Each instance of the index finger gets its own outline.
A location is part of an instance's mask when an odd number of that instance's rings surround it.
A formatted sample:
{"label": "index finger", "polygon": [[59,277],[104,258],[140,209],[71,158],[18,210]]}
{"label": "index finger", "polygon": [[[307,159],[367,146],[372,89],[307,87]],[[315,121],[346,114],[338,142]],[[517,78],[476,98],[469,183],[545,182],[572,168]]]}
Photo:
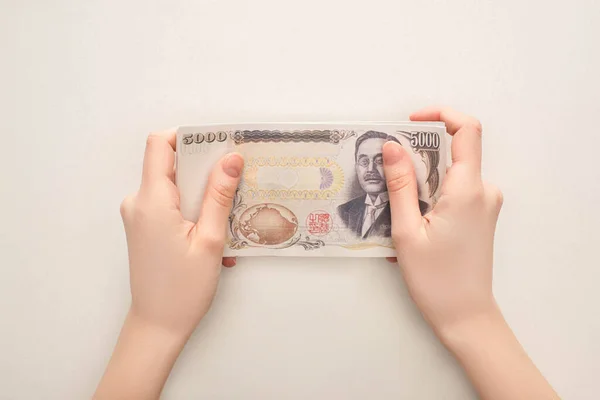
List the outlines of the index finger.
{"label": "index finger", "polygon": [[481,123],[475,118],[449,108],[435,107],[430,107],[414,113],[409,117],[413,121],[440,121],[444,122],[450,135],[453,135],[452,148],[452,160],[453,164],[465,165],[465,169],[480,177],[481,171],[482,145],[481,146],[482,130]]}
{"label": "index finger", "polygon": [[163,132],[150,134],[147,139],[143,165],[142,182],[142,186],[151,185],[164,179],[174,180],[174,171],[176,136],[174,129]]}

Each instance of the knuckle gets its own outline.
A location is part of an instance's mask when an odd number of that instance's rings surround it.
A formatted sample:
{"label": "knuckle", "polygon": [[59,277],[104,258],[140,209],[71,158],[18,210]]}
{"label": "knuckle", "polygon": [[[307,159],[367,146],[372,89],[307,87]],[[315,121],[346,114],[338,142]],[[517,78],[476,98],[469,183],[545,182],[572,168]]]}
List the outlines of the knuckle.
{"label": "knuckle", "polygon": [[159,141],[161,140],[161,138],[159,134],[154,133],[150,133],[147,137],[146,142],[146,146],[149,147],[153,146],[154,145]]}
{"label": "knuckle", "polygon": [[504,202],[504,196],[501,190],[497,187],[493,185],[487,185],[486,189],[493,204],[498,210],[501,209]]}
{"label": "knuckle", "polygon": [[137,225],[146,225],[152,221],[152,217],[156,215],[157,211],[155,207],[148,200],[141,196],[135,200],[135,202],[131,208],[129,215],[133,223]]}
{"label": "knuckle", "polygon": [[127,195],[123,200],[120,205],[120,213],[123,219],[128,218],[134,208],[135,204],[135,196],[133,195]]}
{"label": "knuckle", "polygon": [[412,176],[409,174],[399,174],[399,175],[392,177],[388,180],[387,185],[388,191],[393,192],[398,192],[403,190],[409,186],[412,182]]}
{"label": "knuckle", "polygon": [[469,127],[474,130],[477,134],[482,135],[483,129],[481,122],[477,119],[473,117],[471,117],[467,124],[468,124]]}
{"label": "knuckle", "polygon": [[478,187],[470,189],[465,189],[461,197],[462,203],[469,207],[475,207],[481,205],[485,203],[485,193],[483,188]]}
{"label": "knuckle", "polygon": [[447,106],[443,106],[440,110],[440,118],[441,120],[445,120],[449,119],[449,116],[454,112],[453,108]]}
{"label": "knuckle", "polygon": [[156,141],[158,139],[159,135],[155,133],[149,133],[147,137],[147,143],[152,143]]}
{"label": "knuckle", "polygon": [[210,186],[210,197],[220,206],[226,208],[230,208],[232,203],[234,194],[230,188],[222,183],[218,182]]}
{"label": "knuckle", "polygon": [[198,241],[203,248],[210,252],[215,251],[221,251],[223,248],[225,240],[225,235],[219,234],[220,233],[204,230],[199,233],[199,239]]}
{"label": "knuckle", "polygon": [[148,212],[147,208],[137,205],[136,205],[133,210],[131,214],[132,221],[136,224],[144,224],[148,221],[150,213]]}

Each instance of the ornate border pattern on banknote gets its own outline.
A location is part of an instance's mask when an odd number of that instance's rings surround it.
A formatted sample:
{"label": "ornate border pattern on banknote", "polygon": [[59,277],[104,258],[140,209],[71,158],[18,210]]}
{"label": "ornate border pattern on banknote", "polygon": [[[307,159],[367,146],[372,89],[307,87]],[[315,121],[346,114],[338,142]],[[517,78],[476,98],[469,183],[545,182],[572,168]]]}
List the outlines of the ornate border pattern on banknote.
{"label": "ornate border pattern on banknote", "polygon": [[295,130],[291,131],[271,130],[240,130],[233,132],[231,137],[236,144],[259,142],[326,142],[336,144],[343,140],[347,139],[356,135],[356,132],[352,130]]}

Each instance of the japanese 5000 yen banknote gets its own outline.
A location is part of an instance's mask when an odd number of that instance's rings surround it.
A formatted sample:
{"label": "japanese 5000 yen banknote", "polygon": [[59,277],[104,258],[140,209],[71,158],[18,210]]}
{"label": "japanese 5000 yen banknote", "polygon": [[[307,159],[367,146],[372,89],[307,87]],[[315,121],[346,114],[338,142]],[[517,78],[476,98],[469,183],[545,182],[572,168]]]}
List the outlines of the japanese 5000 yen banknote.
{"label": "japanese 5000 yen banknote", "polygon": [[447,165],[447,134],[443,123],[417,123],[370,122],[366,123],[300,123],[211,125],[180,127],[177,133],[177,157],[176,182],[180,191],[182,216],[191,221],[197,220],[208,175],[217,161],[226,153],[236,151],[243,155],[245,162],[242,179],[235,197],[228,225],[228,240],[225,246],[224,256],[354,256],[382,257],[395,255],[391,235],[391,225],[403,222],[391,219],[389,200],[383,169],[382,146],[388,140],[396,141],[409,150],[416,170],[421,213],[425,213],[437,202]]}

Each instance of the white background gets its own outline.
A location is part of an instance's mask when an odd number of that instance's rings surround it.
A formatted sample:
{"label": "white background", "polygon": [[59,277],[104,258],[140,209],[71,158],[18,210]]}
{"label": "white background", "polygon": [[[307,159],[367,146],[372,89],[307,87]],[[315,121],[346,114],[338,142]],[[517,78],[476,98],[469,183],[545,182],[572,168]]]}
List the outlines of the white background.
{"label": "white background", "polygon": [[[0,262],[0,399],[89,399],[110,356],[129,302],[127,252],[118,209],[121,199],[138,186],[145,138],[148,132],[182,124],[271,120],[405,120],[409,112],[430,104],[446,104],[479,117],[484,125],[484,176],[504,189],[505,205],[497,231],[494,288],[500,305],[521,342],[547,378],[565,399],[597,399],[600,393],[600,298],[599,225],[598,118],[600,111],[599,3],[595,1],[530,1],[262,0],[246,1],[38,0],[0,0],[1,243]],[[243,258],[236,269],[225,272],[213,308],[187,346],[164,390],[164,399],[470,399],[476,397],[459,368],[427,328],[409,298],[396,268],[381,260],[343,259],[316,260]]]}

